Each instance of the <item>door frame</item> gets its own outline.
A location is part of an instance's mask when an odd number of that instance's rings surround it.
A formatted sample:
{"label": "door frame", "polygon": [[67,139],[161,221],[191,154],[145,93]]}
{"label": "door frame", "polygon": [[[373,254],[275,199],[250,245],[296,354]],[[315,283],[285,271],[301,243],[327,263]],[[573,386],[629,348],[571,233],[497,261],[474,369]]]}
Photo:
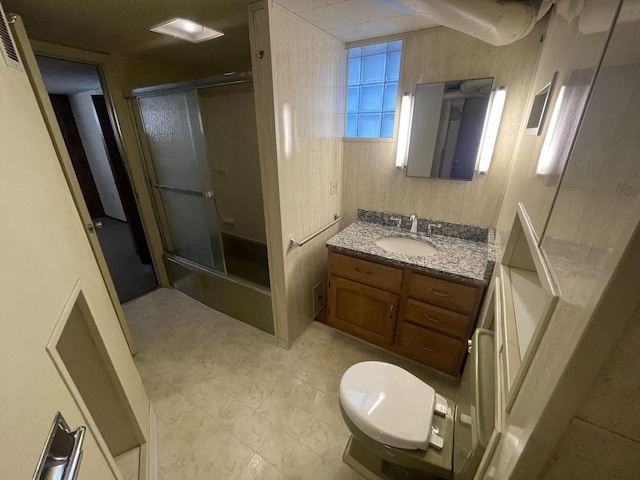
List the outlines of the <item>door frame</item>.
{"label": "door frame", "polygon": [[[38,67],[35,54],[20,15],[10,15],[9,24],[24,65],[26,73],[33,89],[44,120],[62,169],[72,197],[81,219],[110,299],[117,316],[122,331],[132,355],[136,353],[136,348],[103,253],[90,215],[83,196],[65,144],[43,80]],[[103,67],[103,59],[99,58],[97,62],[89,62],[85,59],[67,58],[43,53],[43,55],[68,60],[94,64],[99,70],[103,87],[103,94],[109,108],[113,127],[115,114],[108,89],[108,84]],[[160,274],[154,261],[159,284],[163,284]],[[162,265],[162,272],[166,280],[166,271]],[[114,129],[114,133],[120,134],[119,129]]]}

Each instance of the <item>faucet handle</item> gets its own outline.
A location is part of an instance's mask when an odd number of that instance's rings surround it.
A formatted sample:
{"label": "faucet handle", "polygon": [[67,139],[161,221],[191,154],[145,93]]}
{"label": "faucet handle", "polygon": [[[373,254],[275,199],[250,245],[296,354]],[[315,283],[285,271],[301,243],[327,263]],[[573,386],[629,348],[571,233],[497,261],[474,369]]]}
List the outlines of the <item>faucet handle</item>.
{"label": "faucet handle", "polygon": [[439,223],[435,224],[433,223],[429,223],[427,229],[427,235],[431,235],[432,233],[432,228],[441,228],[442,225]]}
{"label": "faucet handle", "polygon": [[391,217],[390,220],[393,221],[397,221],[395,228],[399,229],[401,228],[402,218],[395,217]]}

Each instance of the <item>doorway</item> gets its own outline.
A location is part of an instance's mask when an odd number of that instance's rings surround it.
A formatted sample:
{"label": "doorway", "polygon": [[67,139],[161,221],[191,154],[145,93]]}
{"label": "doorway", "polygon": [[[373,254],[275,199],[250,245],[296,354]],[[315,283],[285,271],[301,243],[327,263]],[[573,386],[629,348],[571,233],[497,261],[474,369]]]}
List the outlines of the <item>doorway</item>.
{"label": "doorway", "polygon": [[44,56],[35,56],[48,93],[84,199],[92,219],[94,227],[120,302],[123,304],[156,288],[158,284],[132,188],[119,145],[118,138],[111,124],[109,108],[103,94],[99,67],[95,65],[52,58]]}

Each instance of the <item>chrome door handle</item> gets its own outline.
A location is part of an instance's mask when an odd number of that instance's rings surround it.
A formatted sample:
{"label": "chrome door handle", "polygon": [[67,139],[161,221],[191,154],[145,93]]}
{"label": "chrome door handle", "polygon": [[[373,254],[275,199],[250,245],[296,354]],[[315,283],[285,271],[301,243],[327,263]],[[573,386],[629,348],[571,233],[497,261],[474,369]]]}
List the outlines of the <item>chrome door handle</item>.
{"label": "chrome door handle", "polygon": [[86,427],[82,426],[73,431],[70,430],[60,412],[57,412],[33,479],[36,480],[47,480],[51,479],[68,480],[76,480],[82,456],[82,448]]}

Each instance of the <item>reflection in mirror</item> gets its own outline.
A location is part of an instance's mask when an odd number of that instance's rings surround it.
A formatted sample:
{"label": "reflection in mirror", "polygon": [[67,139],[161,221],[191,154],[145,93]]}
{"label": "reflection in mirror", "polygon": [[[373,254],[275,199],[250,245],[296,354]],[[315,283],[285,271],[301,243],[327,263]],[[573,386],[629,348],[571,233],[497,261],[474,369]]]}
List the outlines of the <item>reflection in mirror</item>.
{"label": "reflection in mirror", "polygon": [[407,176],[462,180],[472,180],[484,125],[493,82],[493,78],[479,78],[417,85],[412,118],[407,168]]}
{"label": "reflection in mirror", "polygon": [[581,115],[587,102],[591,83],[595,74],[595,69],[578,69],[572,71],[568,78],[560,89],[554,106],[549,124],[537,165],[536,174],[547,177],[546,186],[557,186],[569,156],[572,144],[571,140],[575,137],[580,123]]}

